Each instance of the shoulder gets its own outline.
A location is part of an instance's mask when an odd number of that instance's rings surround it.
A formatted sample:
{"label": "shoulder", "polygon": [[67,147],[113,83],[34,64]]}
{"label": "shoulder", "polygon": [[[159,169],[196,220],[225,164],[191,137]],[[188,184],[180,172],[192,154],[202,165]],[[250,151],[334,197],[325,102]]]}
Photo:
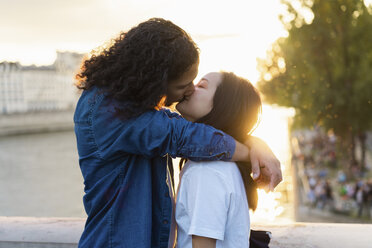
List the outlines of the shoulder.
{"label": "shoulder", "polygon": [[176,112],[174,112],[167,108],[161,108],[160,111],[164,113],[170,118],[184,118],[181,115]]}
{"label": "shoulder", "polygon": [[227,161],[197,161],[199,162],[193,161],[188,161],[185,165],[185,175],[200,172],[226,175],[226,173],[230,173],[233,171],[237,170],[237,166],[235,162]]}
{"label": "shoulder", "polygon": [[182,171],[182,177],[188,178],[195,182],[198,179],[203,180],[212,179],[219,180],[226,184],[230,184],[231,177],[238,172],[238,168],[235,162],[227,161],[202,161],[198,162],[192,161],[188,161],[185,165]]}

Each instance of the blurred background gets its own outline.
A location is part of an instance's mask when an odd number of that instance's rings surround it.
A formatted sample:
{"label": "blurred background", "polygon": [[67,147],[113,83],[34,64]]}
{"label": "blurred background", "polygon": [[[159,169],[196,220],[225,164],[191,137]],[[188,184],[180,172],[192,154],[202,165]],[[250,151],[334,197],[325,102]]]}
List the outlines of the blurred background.
{"label": "blurred background", "polygon": [[266,141],[281,161],[284,179],[274,192],[266,193],[260,189],[258,208],[252,215],[253,222],[275,223],[296,221],[323,222],[372,223],[372,0],[267,0],[255,1],[233,0],[229,1],[129,0],[70,0],[58,1],[36,0],[0,1],[0,216],[73,217],[86,217],[82,202],[84,184],[79,167],[72,117],[79,94],[74,85],[74,76],[78,71],[82,60],[93,50],[101,49],[120,33],[152,17],[161,17],[170,20],[187,31],[201,49],[199,74],[195,82],[208,71],[231,71],[248,79],[258,87],[265,101],[262,119],[254,134]]}

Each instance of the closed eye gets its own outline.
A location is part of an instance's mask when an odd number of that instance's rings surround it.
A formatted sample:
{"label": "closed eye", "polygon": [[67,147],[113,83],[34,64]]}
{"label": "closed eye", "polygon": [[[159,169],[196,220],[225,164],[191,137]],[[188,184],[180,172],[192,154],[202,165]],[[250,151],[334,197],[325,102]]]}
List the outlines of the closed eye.
{"label": "closed eye", "polygon": [[204,89],[208,88],[208,80],[207,80],[203,78],[202,78],[196,86],[196,87],[200,88],[204,88]]}

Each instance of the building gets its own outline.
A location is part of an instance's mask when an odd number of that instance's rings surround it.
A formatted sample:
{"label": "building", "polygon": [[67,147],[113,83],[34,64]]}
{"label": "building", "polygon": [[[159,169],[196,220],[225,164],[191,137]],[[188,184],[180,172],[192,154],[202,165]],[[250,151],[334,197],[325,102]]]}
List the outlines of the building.
{"label": "building", "polygon": [[0,114],[21,113],[35,111],[60,110],[72,109],[75,105],[78,98],[78,92],[74,84],[74,76],[78,70],[84,55],[82,54],[70,52],[57,52],[57,57],[55,61],[52,65],[44,66],[23,66],[16,62],[4,62],[0,63]]}

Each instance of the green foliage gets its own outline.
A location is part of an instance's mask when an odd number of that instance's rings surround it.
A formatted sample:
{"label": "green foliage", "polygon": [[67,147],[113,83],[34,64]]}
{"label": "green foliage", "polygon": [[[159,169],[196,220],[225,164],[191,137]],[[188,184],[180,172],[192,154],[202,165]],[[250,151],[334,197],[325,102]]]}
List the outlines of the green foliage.
{"label": "green foliage", "polygon": [[344,136],[350,133],[362,133],[372,128],[372,7],[366,7],[363,0],[299,0],[295,1],[283,0],[283,4],[287,6],[287,14],[280,17],[288,32],[288,37],[277,39],[265,60],[259,60],[258,68],[261,72],[261,79],[258,85],[264,95],[267,102],[295,108],[296,112],[295,123],[300,126],[307,127],[317,124],[329,129],[333,129],[337,135]]}

